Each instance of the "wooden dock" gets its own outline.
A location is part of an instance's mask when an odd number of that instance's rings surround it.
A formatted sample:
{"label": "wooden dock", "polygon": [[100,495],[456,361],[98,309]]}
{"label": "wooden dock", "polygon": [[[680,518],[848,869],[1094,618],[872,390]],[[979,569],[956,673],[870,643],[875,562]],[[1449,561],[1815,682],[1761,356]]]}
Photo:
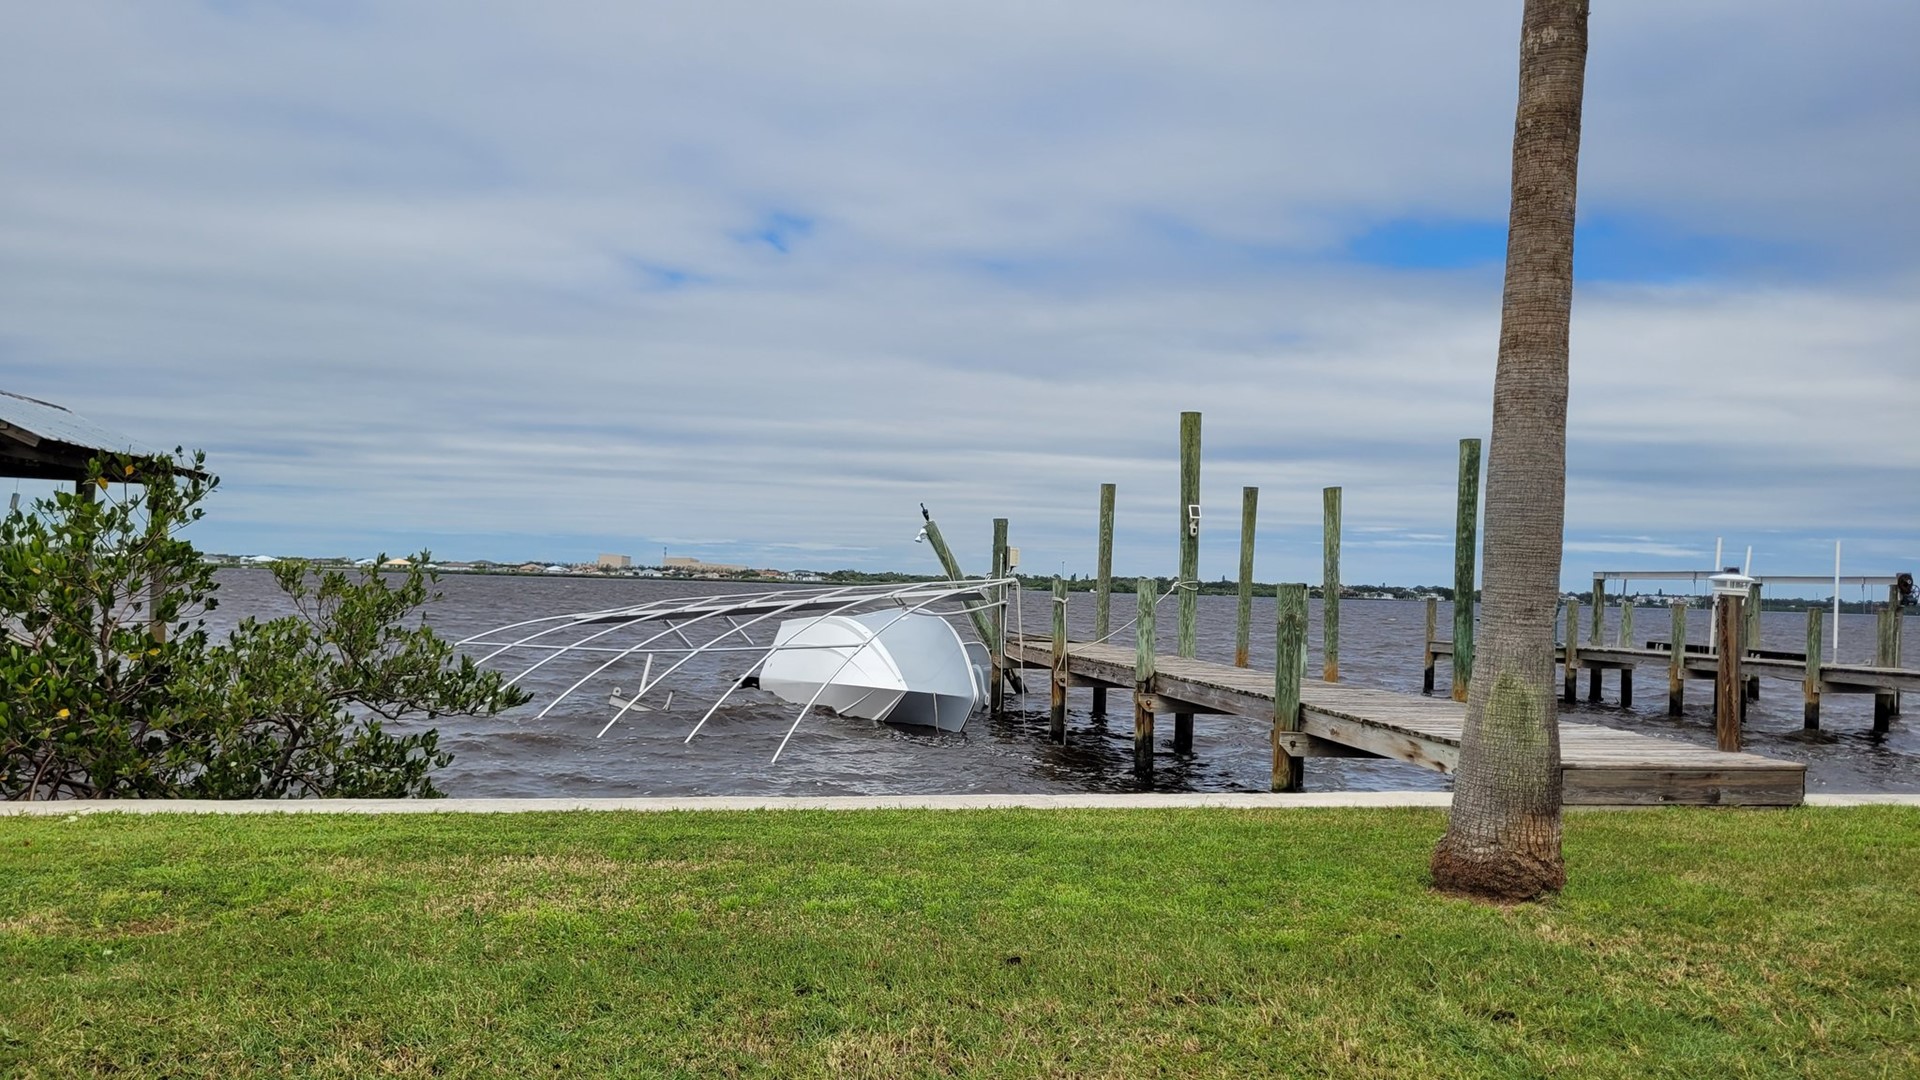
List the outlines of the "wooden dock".
{"label": "wooden dock", "polygon": [[[1176,656],[1155,656],[1151,678],[1137,683],[1134,647],[1082,642],[1066,643],[1061,670],[1056,668],[1055,643],[1050,639],[1008,637],[1005,652],[1010,665],[1051,670],[1059,687],[1122,688],[1134,694],[1144,713],[1189,714],[1207,712],[1247,717],[1272,735],[1277,763],[1282,752],[1293,757],[1381,757],[1450,774],[1457,767],[1466,707],[1451,700],[1303,679],[1298,731],[1274,730],[1275,674]],[[1799,805],[1805,791],[1805,765],[1744,753],[1730,753],[1668,739],[1564,721],[1560,724],[1564,798],[1569,805]]]}

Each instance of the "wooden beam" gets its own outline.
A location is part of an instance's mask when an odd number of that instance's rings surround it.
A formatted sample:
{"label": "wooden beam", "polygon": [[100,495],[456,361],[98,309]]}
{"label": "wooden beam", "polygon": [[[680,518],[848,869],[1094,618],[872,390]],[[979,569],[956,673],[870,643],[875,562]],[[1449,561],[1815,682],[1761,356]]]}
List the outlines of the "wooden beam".
{"label": "wooden beam", "polygon": [[1145,775],[1152,772],[1153,736],[1154,732],[1153,685],[1156,651],[1155,602],[1156,583],[1144,577],[1136,581],[1137,606],[1134,711],[1134,764],[1136,772]]}
{"label": "wooden beam", "polygon": [[[1189,411],[1181,413],[1179,437],[1180,469],[1180,506],[1177,653],[1184,658],[1193,658],[1196,654],[1198,552],[1200,526],[1201,413]],[[1181,753],[1191,751],[1193,735],[1193,716],[1189,713],[1176,713],[1173,749]]]}
{"label": "wooden beam", "polygon": [[1279,584],[1276,589],[1276,656],[1272,721],[1273,742],[1270,786],[1273,791],[1298,791],[1303,787],[1304,775],[1301,757],[1285,737],[1301,730],[1301,679],[1305,661],[1306,627],[1306,584]]}
{"label": "wooden beam", "polygon": [[1245,668],[1249,666],[1250,626],[1258,487],[1243,487],[1239,572],[1236,614],[1235,667]]}
{"label": "wooden beam", "polygon": [[[1104,483],[1100,487],[1094,638],[1096,642],[1105,642],[1110,635],[1111,581],[1116,484]],[[1092,693],[1091,713],[1094,717],[1104,718],[1107,710],[1106,686],[1096,686]]]}
{"label": "wooden beam", "polygon": [[1057,745],[1066,741],[1067,670],[1067,609],[1068,599],[1065,580],[1056,575],[1053,580],[1052,597],[1052,676],[1050,680],[1050,736]]}
{"label": "wooden beam", "polygon": [[1822,631],[1821,626],[1823,609],[1817,605],[1807,608],[1805,676],[1803,682],[1803,728],[1810,731],[1820,729],[1820,703],[1822,684],[1821,668],[1822,662]]}
{"label": "wooden beam", "polygon": [[1323,681],[1336,683],[1339,678],[1339,619],[1341,516],[1342,487],[1323,488],[1323,602],[1322,606],[1323,640]]}

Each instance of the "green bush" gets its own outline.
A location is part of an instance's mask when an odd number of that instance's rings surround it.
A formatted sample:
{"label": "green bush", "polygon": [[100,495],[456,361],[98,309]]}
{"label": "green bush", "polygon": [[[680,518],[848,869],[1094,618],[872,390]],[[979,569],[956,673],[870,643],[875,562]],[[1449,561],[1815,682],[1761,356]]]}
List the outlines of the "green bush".
{"label": "green bush", "polygon": [[215,571],[177,532],[205,514],[200,504],[218,485],[196,453],[190,470],[175,470],[173,460],[108,456],[93,463],[88,483],[8,513],[0,532],[0,798],[19,799],[66,797],[241,798],[301,796],[388,797],[437,795],[430,773],[449,762],[434,728],[392,735],[383,724],[452,715],[491,715],[528,699],[496,673],[481,671],[418,619],[434,579],[421,552],[401,577],[376,571],[318,573],[299,559],[274,564],[273,573],[299,613],[267,621],[245,618],[226,641],[212,641],[203,616],[217,606]]}

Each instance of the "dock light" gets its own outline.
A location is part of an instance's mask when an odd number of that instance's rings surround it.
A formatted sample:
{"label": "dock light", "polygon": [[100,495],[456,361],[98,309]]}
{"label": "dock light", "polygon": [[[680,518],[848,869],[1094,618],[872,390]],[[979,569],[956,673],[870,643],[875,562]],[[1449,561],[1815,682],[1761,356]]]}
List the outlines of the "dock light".
{"label": "dock light", "polygon": [[921,527],[913,541],[916,543],[924,543],[928,537],[928,533],[926,527]]}
{"label": "dock light", "polygon": [[1736,596],[1743,599],[1748,596],[1750,587],[1755,583],[1755,579],[1744,574],[1736,567],[1727,567],[1722,573],[1712,575],[1709,579],[1714,594],[1721,597]]}

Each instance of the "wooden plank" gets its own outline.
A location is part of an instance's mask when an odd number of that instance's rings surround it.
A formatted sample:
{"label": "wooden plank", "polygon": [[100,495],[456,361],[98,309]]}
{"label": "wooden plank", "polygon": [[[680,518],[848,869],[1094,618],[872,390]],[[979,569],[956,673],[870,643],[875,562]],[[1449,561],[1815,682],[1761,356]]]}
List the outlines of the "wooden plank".
{"label": "wooden plank", "polygon": [[1673,805],[1784,806],[1799,805],[1804,799],[1804,767],[1775,762],[1776,768],[1719,769],[1715,768],[1565,767],[1562,773],[1563,801],[1568,805]]}
{"label": "wooden plank", "polygon": [[1299,731],[1277,731],[1273,733],[1274,744],[1293,761],[1308,758],[1380,758],[1377,754]]}

